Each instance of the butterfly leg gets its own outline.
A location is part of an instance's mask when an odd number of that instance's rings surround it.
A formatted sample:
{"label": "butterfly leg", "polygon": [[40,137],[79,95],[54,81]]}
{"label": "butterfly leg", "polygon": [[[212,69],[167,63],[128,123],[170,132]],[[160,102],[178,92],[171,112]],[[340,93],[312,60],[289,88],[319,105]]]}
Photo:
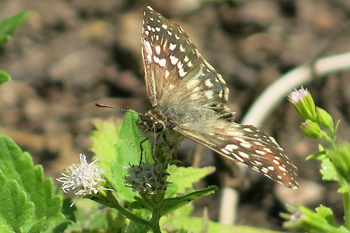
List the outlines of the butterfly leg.
{"label": "butterfly leg", "polygon": [[140,146],[141,152],[139,166],[141,165],[142,161],[142,156],[144,151],[142,145],[142,144],[148,140],[148,138],[146,138],[140,142]]}

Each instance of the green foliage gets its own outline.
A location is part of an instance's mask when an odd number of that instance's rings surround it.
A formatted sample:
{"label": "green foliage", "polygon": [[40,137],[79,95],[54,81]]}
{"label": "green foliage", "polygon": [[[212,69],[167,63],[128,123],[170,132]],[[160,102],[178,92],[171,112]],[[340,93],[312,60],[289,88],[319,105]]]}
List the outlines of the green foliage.
{"label": "green foliage", "polygon": [[[184,168],[186,167],[178,167],[174,165],[169,167],[167,171],[170,175],[168,181],[170,182],[169,187],[170,185],[170,190],[174,185],[176,188],[176,192],[179,193],[184,193],[190,188],[192,188],[192,184],[207,176],[215,171],[215,168],[213,167],[196,168],[190,167]],[[168,192],[167,192],[166,196],[169,197],[173,196],[172,191]]]}
{"label": "green foliage", "polygon": [[5,72],[1,70],[0,71],[0,85],[5,82],[11,81],[11,79],[10,75]]}
{"label": "green foliage", "polygon": [[203,196],[211,194],[218,190],[217,186],[212,186],[205,189],[191,192],[189,194],[172,198],[165,199],[162,204],[163,204],[161,212],[161,216],[169,213],[174,210],[179,208],[191,202],[192,201],[197,199]]}
{"label": "green foliage", "polygon": [[0,215],[1,213],[0,221],[0,225],[5,227],[9,231],[20,228],[30,217],[34,212],[34,203],[27,200],[27,196],[25,192],[21,189],[16,181],[12,179],[6,179],[5,175],[0,171],[0,187],[1,185],[0,194],[1,200],[0,209]]}
{"label": "green foliage", "polygon": [[332,163],[329,158],[325,158],[322,160],[320,172],[322,176],[322,180],[331,181],[339,181],[337,174]]}
{"label": "green foliage", "polygon": [[[343,196],[344,214],[345,226],[340,226],[336,225],[333,213],[331,209],[321,205],[313,211],[303,206],[292,206],[288,209],[292,214],[281,214],[282,217],[289,221],[284,223],[284,227],[293,229],[298,231],[315,232],[350,232],[350,150],[350,142],[336,143],[336,135],[339,124],[339,120],[334,126],[334,121],[331,115],[323,109],[319,108],[314,105],[299,104],[305,102],[313,102],[311,94],[308,92],[306,96],[299,93],[306,93],[302,90],[293,92],[290,96],[290,102],[296,107],[298,114],[306,120],[302,125],[301,128],[305,135],[310,138],[321,138],[328,144],[327,146],[319,145],[319,151],[307,157],[307,160],[314,159],[321,161],[321,167],[320,171],[323,180],[337,182],[340,187],[338,191]],[[317,118],[308,118],[301,114],[301,108],[304,113],[309,112],[316,112]],[[292,101],[292,99],[297,100],[299,101]]]}
{"label": "green foliage", "polygon": [[[4,18],[0,22],[0,46],[5,43],[9,41],[11,37],[11,35],[19,25],[21,25],[26,18],[28,17],[29,13],[30,12],[21,12],[13,16]],[[10,75],[5,72],[1,70],[0,71],[0,85],[5,82],[11,81],[11,79]]]}
{"label": "green foliage", "polygon": [[[44,179],[43,176],[42,166],[34,166],[31,157],[28,153],[23,153],[13,141],[6,136],[0,134],[0,152],[1,192],[6,192],[1,194],[1,213],[3,219],[11,220],[6,222],[5,226],[10,228],[14,226],[13,230],[20,228],[25,231],[39,229],[43,232],[45,228],[50,229],[64,221],[64,217],[60,211],[62,203],[62,197],[57,195],[53,195],[52,178]],[[12,200],[10,204],[8,200]]]}
{"label": "green foliage", "polygon": [[[116,161],[112,165],[112,175],[114,184],[116,189],[118,193],[118,197],[128,202],[132,202],[135,195],[131,188],[125,186],[125,182],[124,178],[127,174],[127,168],[131,165],[135,165],[140,163],[141,151],[140,143],[146,138],[140,136],[141,133],[135,123],[138,118],[136,114],[127,112],[124,119],[119,136],[118,141],[115,148]],[[145,159],[149,161],[153,161],[151,154],[152,154],[150,146],[148,141],[142,143],[143,152],[142,155]]]}
{"label": "green foliage", "polygon": [[[210,232],[214,233],[218,232],[223,233],[230,233],[234,232],[247,233],[272,233],[276,231],[268,230],[246,226],[232,225],[225,225],[213,222],[214,221],[209,221],[205,218],[193,217],[189,217],[189,214],[192,212],[193,208],[191,205],[187,205],[179,209],[178,209],[172,213],[172,217],[165,220],[164,226],[169,227],[180,229],[184,232]],[[206,226],[206,230],[202,229]]]}
{"label": "green foliage", "polygon": [[122,121],[117,119],[111,118],[107,120],[93,119],[92,122],[94,126],[95,126],[97,130],[93,131],[91,135],[92,144],[91,149],[95,154],[94,160],[101,156],[98,161],[98,166],[106,171],[104,175],[106,179],[111,185],[114,189],[112,174],[112,168],[111,164],[116,161],[116,156],[114,150],[114,148],[118,140]]}
{"label": "green foliage", "polygon": [[21,25],[26,18],[28,17],[29,13],[30,12],[21,12],[13,16],[4,18],[0,22],[0,45],[5,43],[9,41],[11,37],[11,35],[19,25]]}
{"label": "green foliage", "polygon": [[316,208],[316,212],[313,211],[303,206],[299,205],[300,206],[290,206],[289,211],[294,213],[294,215],[282,214],[280,215],[290,221],[284,222],[284,227],[288,228],[292,228],[299,232],[311,232],[320,233],[324,232],[341,233],[349,233],[350,231],[345,228],[346,227],[336,225],[334,219],[332,210],[328,208],[321,205],[320,207]]}

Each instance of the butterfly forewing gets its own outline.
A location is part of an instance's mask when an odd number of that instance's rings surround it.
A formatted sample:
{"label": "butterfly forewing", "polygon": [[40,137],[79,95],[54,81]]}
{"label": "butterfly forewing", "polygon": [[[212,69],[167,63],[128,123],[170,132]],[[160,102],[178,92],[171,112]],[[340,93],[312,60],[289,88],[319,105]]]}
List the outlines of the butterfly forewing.
{"label": "butterfly forewing", "polygon": [[142,51],[145,70],[145,79],[148,96],[153,106],[160,105],[166,105],[171,106],[184,103],[190,101],[198,101],[210,107],[220,107],[225,109],[229,91],[222,77],[205,60],[198,52],[196,48],[181,27],[169,21],[156,12],[152,8],[147,7],[144,16],[142,36]]}
{"label": "butterfly forewing", "polygon": [[157,133],[164,138],[168,137],[165,132],[171,130],[206,146],[216,152],[226,157],[242,163],[270,178],[288,187],[297,188],[297,169],[289,160],[282,149],[273,138],[260,131],[256,127],[248,125],[241,125],[233,122],[233,115],[226,104],[228,99],[228,89],[224,80],[206,60],[202,57],[181,27],[169,21],[148,6],[144,14],[142,37],[142,52],[145,71],[145,79],[148,96],[154,108],[139,119],[138,124],[142,130]]}

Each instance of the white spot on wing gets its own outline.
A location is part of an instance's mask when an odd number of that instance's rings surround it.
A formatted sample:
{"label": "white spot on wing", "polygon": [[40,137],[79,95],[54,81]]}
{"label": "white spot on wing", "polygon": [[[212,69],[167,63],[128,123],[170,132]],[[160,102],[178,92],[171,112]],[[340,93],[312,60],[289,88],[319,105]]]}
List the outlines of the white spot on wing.
{"label": "white spot on wing", "polygon": [[278,168],[283,171],[287,171],[286,170],[283,166],[279,166]]}
{"label": "white spot on wing", "polygon": [[239,156],[233,153],[230,153],[239,161],[244,162],[244,159],[243,159]]}
{"label": "white spot on wing", "polygon": [[172,55],[171,54],[170,59],[171,62],[174,66],[178,61],[179,59],[176,57]]}
{"label": "white spot on wing", "polygon": [[233,144],[229,144],[227,145],[226,145],[225,149],[230,150],[228,151],[232,151],[238,149],[238,146]]}
{"label": "white spot on wing", "polygon": [[213,87],[214,86],[211,81],[212,80],[209,79],[205,80],[205,85],[208,87]]}
{"label": "white spot on wing", "polygon": [[182,44],[180,44],[179,49],[181,52],[185,52],[185,49]]}
{"label": "white spot on wing", "polygon": [[252,144],[248,142],[244,143],[239,144],[244,147],[249,149],[250,148],[252,147]]}
{"label": "white spot on wing", "polygon": [[266,152],[259,150],[254,151],[258,154],[262,155],[266,155]]}
{"label": "white spot on wing", "polygon": [[205,95],[208,99],[212,99],[214,96],[214,95],[213,91],[207,91],[206,90]]}
{"label": "white spot on wing", "polygon": [[159,63],[159,57],[155,56],[153,56],[153,59],[155,63]]}
{"label": "white spot on wing", "polygon": [[176,44],[170,43],[169,48],[172,52],[176,47]]}
{"label": "white spot on wing", "polygon": [[249,155],[248,154],[241,151],[239,151],[238,154],[242,157],[247,158],[245,159],[249,159]]}
{"label": "white spot on wing", "polygon": [[182,69],[180,69],[179,72],[180,77],[183,77],[188,73],[186,72]]}
{"label": "white spot on wing", "polygon": [[262,170],[261,171],[264,173],[268,173],[269,170],[265,167],[264,167],[260,169]]}
{"label": "white spot on wing", "polygon": [[165,78],[168,78],[169,74],[170,74],[168,70],[165,70]]}
{"label": "white spot on wing", "polygon": [[277,160],[275,159],[274,159],[273,162],[278,165],[281,163]]}
{"label": "white spot on wing", "polygon": [[158,55],[160,54],[161,50],[160,46],[155,46],[155,50]]}
{"label": "white spot on wing", "polygon": [[165,60],[164,58],[160,60],[159,63],[160,66],[165,67],[166,63],[166,58]]}

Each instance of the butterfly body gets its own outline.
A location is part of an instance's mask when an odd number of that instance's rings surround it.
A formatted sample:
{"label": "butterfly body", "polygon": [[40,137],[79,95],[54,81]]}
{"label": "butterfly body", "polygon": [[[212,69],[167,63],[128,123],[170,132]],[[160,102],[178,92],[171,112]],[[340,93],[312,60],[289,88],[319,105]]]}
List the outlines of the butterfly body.
{"label": "butterfly body", "polygon": [[173,153],[184,137],[188,138],[203,145],[228,158],[244,164],[272,179],[288,187],[295,188],[299,185],[296,180],[297,174],[297,169],[290,161],[276,141],[252,125],[243,125],[233,122],[234,116],[227,104],[229,91],[223,78],[201,55],[181,27],[169,21],[148,6],[144,14],[142,37],[142,52],[145,71],[145,80],[148,97],[153,107],[150,111],[140,117],[137,124],[143,132],[152,134],[159,146],[163,144],[170,147],[169,151]]}

